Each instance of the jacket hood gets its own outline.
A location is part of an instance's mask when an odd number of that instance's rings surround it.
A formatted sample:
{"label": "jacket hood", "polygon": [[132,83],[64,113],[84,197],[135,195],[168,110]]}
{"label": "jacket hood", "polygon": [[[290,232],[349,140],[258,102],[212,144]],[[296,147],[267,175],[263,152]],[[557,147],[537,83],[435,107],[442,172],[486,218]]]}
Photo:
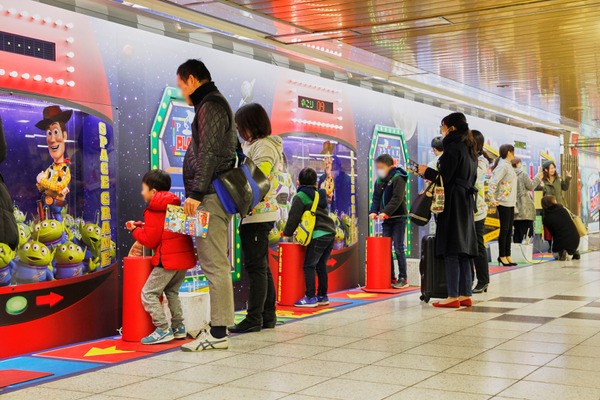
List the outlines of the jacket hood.
{"label": "jacket hood", "polygon": [[399,175],[406,180],[408,179],[408,172],[402,168],[401,167],[397,167],[393,169],[396,172],[394,173]]}
{"label": "jacket hood", "polygon": [[179,197],[171,192],[166,191],[162,191],[156,193],[148,205],[148,209],[154,211],[166,211],[168,205],[175,205],[177,206],[181,205],[181,201]]}
{"label": "jacket hood", "polygon": [[522,169],[515,169],[515,174],[516,172],[517,176],[520,176],[525,173]]}
{"label": "jacket hood", "polygon": [[277,136],[269,136],[264,139],[266,139],[266,143],[268,143],[272,145],[276,148],[279,153],[281,153],[283,152],[283,148],[282,141],[281,137]]}

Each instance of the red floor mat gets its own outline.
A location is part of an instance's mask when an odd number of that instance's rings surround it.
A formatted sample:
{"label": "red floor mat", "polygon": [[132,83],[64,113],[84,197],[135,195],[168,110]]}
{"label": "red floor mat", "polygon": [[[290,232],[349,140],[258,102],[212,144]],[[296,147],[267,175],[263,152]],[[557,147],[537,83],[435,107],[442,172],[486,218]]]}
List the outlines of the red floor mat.
{"label": "red floor mat", "polygon": [[187,339],[179,340],[175,340],[171,341],[171,342],[153,345],[144,345],[138,342],[128,342],[121,339],[116,340],[115,345],[118,350],[123,350],[139,352],[146,353],[156,353],[180,347],[180,346],[193,340],[194,339],[189,338]]}
{"label": "red floor mat", "polygon": [[26,370],[12,369],[6,370],[0,370],[0,388],[25,382],[49,376],[54,375],[53,373],[33,371]]}

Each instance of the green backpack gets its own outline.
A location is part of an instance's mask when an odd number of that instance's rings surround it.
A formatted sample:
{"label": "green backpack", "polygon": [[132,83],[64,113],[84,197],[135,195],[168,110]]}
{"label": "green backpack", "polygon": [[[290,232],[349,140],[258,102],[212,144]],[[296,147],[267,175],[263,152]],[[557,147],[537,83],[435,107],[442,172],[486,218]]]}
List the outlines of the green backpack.
{"label": "green backpack", "polygon": [[303,246],[307,246],[311,243],[312,236],[316,223],[316,211],[318,206],[319,200],[319,193],[320,192],[316,191],[314,200],[310,210],[305,211],[302,215],[301,220],[296,230],[294,235],[295,241]]}

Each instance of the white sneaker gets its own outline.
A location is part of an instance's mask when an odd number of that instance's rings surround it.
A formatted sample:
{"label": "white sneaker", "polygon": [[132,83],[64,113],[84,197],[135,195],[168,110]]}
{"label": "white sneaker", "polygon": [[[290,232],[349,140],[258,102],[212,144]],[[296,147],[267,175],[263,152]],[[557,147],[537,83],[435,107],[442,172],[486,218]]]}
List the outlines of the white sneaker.
{"label": "white sneaker", "polygon": [[198,352],[206,350],[228,349],[229,345],[229,338],[228,336],[218,339],[212,336],[209,329],[201,331],[196,340],[185,344],[180,347],[182,351],[187,352]]}

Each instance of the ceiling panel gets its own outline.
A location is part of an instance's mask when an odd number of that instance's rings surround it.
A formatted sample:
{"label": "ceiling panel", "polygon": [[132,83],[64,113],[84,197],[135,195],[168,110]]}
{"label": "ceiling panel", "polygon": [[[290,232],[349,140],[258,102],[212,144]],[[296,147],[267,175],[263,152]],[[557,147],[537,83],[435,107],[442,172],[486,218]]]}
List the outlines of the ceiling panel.
{"label": "ceiling panel", "polygon": [[[219,3],[246,11],[250,14],[270,19],[298,28],[291,37],[287,30],[278,30],[273,38],[283,43],[319,43],[338,41],[452,80],[555,112],[559,109],[562,116],[579,122],[595,124],[600,118],[599,84],[600,80],[600,1],[534,0],[509,1],[505,0],[408,0],[224,0]],[[179,4],[192,7],[205,3],[179,0]]]}

